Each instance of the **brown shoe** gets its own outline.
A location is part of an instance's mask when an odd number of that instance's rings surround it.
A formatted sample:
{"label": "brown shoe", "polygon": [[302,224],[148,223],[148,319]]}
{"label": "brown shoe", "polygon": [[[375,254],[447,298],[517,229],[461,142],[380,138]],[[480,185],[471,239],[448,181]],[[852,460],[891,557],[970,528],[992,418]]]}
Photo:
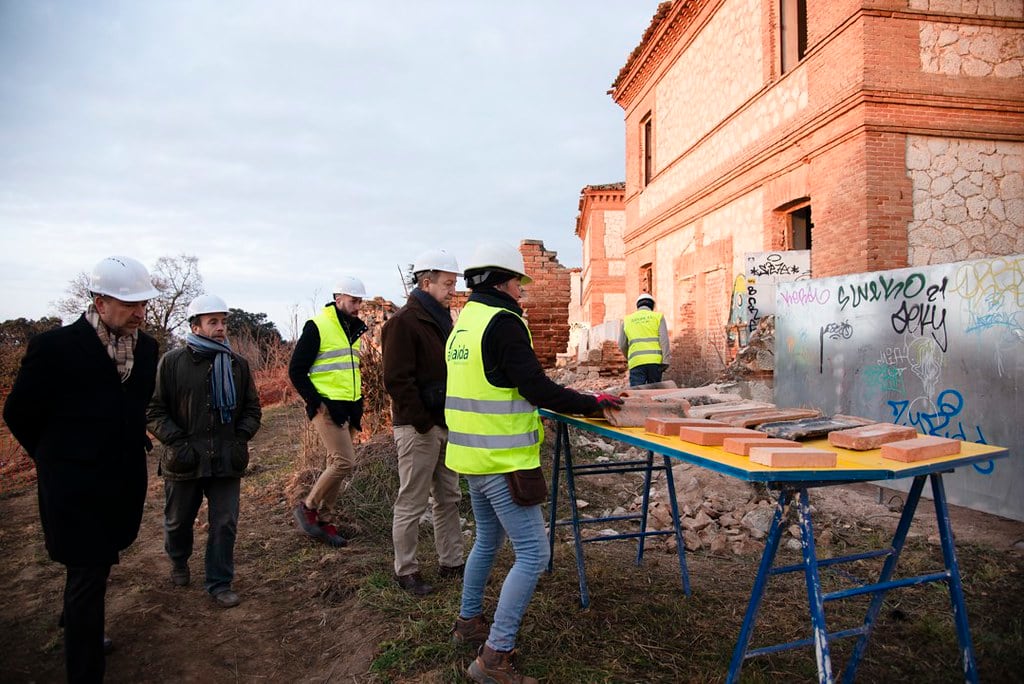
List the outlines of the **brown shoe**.
{"label": "brown shoe", "polygon": [[419,572],[415,572],[405,575],[395,576],[396,580],[401,587],[407,591],[417,596],[426,596],[434,591],[433,587],[425,582]]}
{"label": "brown shoe", "polygon": [[468,676],[475,682],[482,684],[539,684],[538,679],[521,674],[516,667],[515,662],[516,651],[497,651],[491,648],[485,643],[480,649],[477,657],[467,670]]}
{"label": "brown shoe", "polygon": [[448,566],[440,565],[438,569],[438,576],[442,578],[460,578],[464,576],[465,564],[463,563],[456,566]]}
{"label": "brown shoe", "polygon": [[458,644],[479,645],[485,642],[489,634],[490,626],[486,619],[481,614],[472,618],[465,619],[459,616],[456,621],[451,638],[454,643]]}

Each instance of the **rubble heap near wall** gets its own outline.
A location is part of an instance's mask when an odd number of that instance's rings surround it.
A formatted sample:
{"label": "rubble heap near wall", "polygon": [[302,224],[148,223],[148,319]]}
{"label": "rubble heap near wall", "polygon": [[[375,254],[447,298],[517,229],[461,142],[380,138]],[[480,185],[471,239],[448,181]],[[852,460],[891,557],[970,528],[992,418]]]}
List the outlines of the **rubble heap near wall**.
{"label": "rubble heap near wall", "polygon": [[716,383],[735,383],[737,393],[746,398],[762,401],[771,401],[773,396],[775,333],[775,316],[766,316],[758,321],[757,327],[750,335],[747,345],[738,351],[735,359],[721,371],[715,380]]}
{"label": "rubble heap near wall", "polygon": [[627,384],[626,369],[626,360],[615,342],[608,340],[599,348],[587,350],[584,354],[584,358],[576,359],[575,356],[560,355],[559,367],[548,374],[557,383],[582,391],[598,391]]}

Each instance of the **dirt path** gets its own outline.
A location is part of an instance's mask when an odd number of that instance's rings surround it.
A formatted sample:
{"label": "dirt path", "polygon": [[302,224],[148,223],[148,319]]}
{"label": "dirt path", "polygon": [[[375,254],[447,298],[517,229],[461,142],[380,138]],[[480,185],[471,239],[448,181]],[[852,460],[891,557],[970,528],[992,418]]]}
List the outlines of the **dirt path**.
{"label": "dirt path", "polygon": [[[294,528],[283,492],[285,475],[298,450],[295,422],[301,411],[270,410],[254,444],[252,474],[243,481],[242,511],[236,553],[236,589],[244,600],[237,609],[220,610],[202,591],[204,530],[197,524],[196,551],[190,563],[194,584],[185,588],[172,587],[162,540],[163,482],[152,473],[150,491],[140,536],[112,572],[107,605],[107,629],[117,648],[107,661],[107,681],[245,682],[366,682],[375,679],[368,671],[383,642],[400,630],[360,602],[356,595],[370,574],[390,572],[381,551],[386,540],[358,540],[346,549],[330,550],[301,536]],[[0,621],[0,682],[63,682],[62,632],[57,628],[64,567],[49,561],[43,547],[34,487],[0,498]],[[899,493],[886,491],[880,504],[876,487],[831,488],[815,504],[836,519],[882,527],[894,525],[898,515],[886,505]],[[954,507],[951,512],[958,541],[1009,551],[1024,538],[1024,524]],[[922,536],[933,535],[934,517],[924,502],[917,515]]]}
{"label": "dirt path", "polygon": [[[257,476],[244,479],[241,517],[236,553],[236,588],[244,603],[227,611],[216,606],[202,589],[204,531],[196,527],[196,551],[191,559],[192,585],[180,589],[169,583],[169,566],[162,544],[163,481],[151,472],[150,491],[139,538],[113,569],[107,596],[107,630],[117,648],[107,661],[107,682],[167,681],[209,682],[218,681],[363,681],[386,629],[370,614],[360,613],[354,591],[363,571],[360,543],[332,552],[301,537],[292,526],[289,509],[281,497],[281,484],[265,463],[291,447],[286,432],[273,423],[287,418],[273,414],[254,444]],[[57,626],[64,575],[62,566],[48,560],[43,545],[34,488],[0,499],[0,585],[5,588],[0,604],[0,682],[63,682],[62,634]]]}

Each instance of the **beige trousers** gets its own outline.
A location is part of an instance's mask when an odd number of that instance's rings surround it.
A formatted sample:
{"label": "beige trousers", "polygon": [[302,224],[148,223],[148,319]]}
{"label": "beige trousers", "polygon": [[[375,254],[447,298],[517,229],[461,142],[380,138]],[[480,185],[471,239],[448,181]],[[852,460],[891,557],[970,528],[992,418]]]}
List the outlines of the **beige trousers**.
{"label": "beige trousers", "polygon": [[410,425],[400,425],[393,428],[398,455],[399,490],[393,509],[393,541],[395,552],[394,568],[396,575],[405,575],[419,571],[416,555],[419,521],[426,510],[431,496],[434,500],[432,511],[435,545],[440,565],[450,567],[460,566],[464,561],[464,551],[459,519],[458,506],[461,497],[458,475],[444,464],[447,430],[437,426],[421,435]]}
{"label": "beige trousers", "polygon": [[353,441],[356,430],[350,430],[348,421],[342,427],[334,423],[327,412],[323,405],[311,421],[327,451],[326,466],[309,493],[305,500],[306,508],[323,510],[332,508],[343,485],[352,472],[355,459]]}

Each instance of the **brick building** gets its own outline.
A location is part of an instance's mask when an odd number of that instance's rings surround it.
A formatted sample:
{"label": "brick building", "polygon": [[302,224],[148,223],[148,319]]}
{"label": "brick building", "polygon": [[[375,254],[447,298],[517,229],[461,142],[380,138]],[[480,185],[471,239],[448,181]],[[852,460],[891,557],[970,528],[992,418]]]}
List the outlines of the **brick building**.
{"label": "brick building", "polygon": [[620,319],[628,312],[625,306],[625,268],[623,234],[625,223],[624,199],[625,183],[619,183],[585,186],[581,191],[575,232],[582,242],[582,268],[580,288],[580,321],[589,326],[597,326],[607,320]]}
{"label": "brick building", "polygon": [[610,95],[625,111],[627,156],[624,207],[625,301],[630,301],[649,283],[677,344],[671,376],[690,382],[710,379],[724,364],[731,289],[736,276],[743,274],[745,253],[810,248],[812,275],[821,277],[1024,252],[1024,0],[678,0],[662,3],[642,39],[615,80]]}

